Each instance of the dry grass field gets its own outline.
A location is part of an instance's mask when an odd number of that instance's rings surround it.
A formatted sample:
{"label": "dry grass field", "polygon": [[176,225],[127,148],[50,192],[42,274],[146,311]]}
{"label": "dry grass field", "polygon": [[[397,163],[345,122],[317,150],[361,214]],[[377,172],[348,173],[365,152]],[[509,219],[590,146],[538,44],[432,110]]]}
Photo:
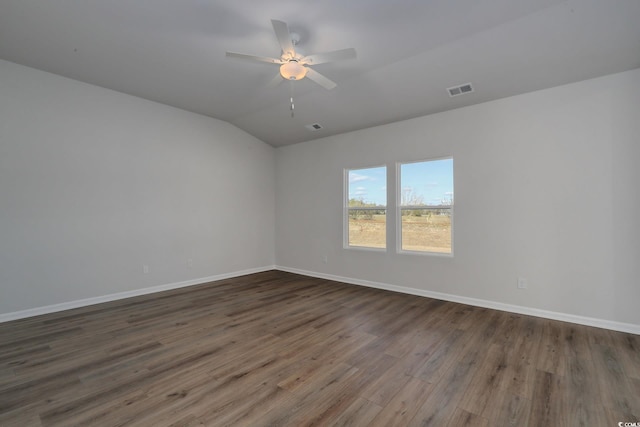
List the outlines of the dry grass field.
{"label": "dry grass field", "polygon": [[[447,253],[451,253],[451,221],[449,216],[434,215],[430,217],[426,216],[417,217],[413,216],[402,216],[402,250],[421,251]],[[381,248],[385,247],[386,239],[386,215],[373,215],[372,219],[360,218],[349,218],[349,245]]]}

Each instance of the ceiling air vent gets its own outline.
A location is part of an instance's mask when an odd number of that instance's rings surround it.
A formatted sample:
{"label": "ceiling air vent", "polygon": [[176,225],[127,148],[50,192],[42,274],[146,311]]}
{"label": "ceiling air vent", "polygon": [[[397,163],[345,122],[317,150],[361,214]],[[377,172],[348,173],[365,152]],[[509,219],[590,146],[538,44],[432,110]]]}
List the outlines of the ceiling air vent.
{"label": "ceiling air vent", "polygon": [[317,131],[323,128],[320,124],[316,123],[312,123],[314,124],[305,125],[306,128],[311,131]]}
{"label": "ceiling air vent", "polygon": [[470,82],[465,84],[454,87],[448,88],[447,90],[448,92],[450,97],[453,97],[468,93],[470,93],[474,91],[472,86]]}

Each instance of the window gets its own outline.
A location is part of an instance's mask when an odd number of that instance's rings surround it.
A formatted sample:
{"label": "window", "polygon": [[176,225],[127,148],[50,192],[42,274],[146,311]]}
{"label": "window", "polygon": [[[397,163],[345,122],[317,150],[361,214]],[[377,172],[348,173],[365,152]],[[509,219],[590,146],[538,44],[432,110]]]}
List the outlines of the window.
{"label": "window", "polygon": [[349,169],[345,171],[346,184],[345,189],[345,246],[352,247],[379,248],[386,249],[386,214],[387,210],[386,193],[386,166],[364,169]]}
{"label": "window", "polygon": [[399,240],[399,247],[401,251],[429,252],[452,254],[452,218],[454,199],[453,194],[453,158],[406,163],[399,164],[398,199],[398,222],[400,231]]}

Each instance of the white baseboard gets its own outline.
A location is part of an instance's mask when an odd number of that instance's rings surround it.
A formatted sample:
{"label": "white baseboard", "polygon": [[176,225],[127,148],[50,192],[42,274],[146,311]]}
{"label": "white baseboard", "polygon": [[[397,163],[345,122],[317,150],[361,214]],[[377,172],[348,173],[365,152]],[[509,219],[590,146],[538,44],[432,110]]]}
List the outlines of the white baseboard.
{"label": "white baseboard", "polygon": [[0,323],[67,310],[107,302],[191,286],[272,270],[278,270],[302,275],[397,292],[459,303],[486,308],[562,321],[640,335],[640,325],[624,323],[545,310],[450,294],[399,286],[395,285],[316,272],[281,266],[273,265],[238,271],[180,282],[161,285],[112,294],[29,309],[15,312],[0,314]]}
{"label": "white baseboard", "polygon": [[101,296],[50,305],[15,312],[0,314],[0,323],[36,316],[82,307],[128,298],[143,295],[197,285],[220,280],[242,276],[276,269],[275,265],[243,270],[179,282],[138,289]]}
{"label": "white baseboard", "polygon": [[539,309],[474,298],[399,286],[383,283],[351,278],[316,272],[281,266],[275,266],[277,270],[313,277],[391,291],[437,299],[503,311],[561,321],[640,335],[640,325],[619,322]]}

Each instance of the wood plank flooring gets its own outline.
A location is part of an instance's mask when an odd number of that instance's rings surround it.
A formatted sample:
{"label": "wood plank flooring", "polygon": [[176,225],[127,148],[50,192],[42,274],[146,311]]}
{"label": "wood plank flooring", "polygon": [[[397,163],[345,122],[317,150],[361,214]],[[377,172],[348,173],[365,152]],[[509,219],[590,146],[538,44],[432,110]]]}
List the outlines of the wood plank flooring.
{"label": "wood plank flooring", "polygon": [[619,422],[640,422],[640,336],[599,329],[317,279],[276,271],[271,271],[172,291],[0,324],[0,426],[293,426],[617,426]]}

